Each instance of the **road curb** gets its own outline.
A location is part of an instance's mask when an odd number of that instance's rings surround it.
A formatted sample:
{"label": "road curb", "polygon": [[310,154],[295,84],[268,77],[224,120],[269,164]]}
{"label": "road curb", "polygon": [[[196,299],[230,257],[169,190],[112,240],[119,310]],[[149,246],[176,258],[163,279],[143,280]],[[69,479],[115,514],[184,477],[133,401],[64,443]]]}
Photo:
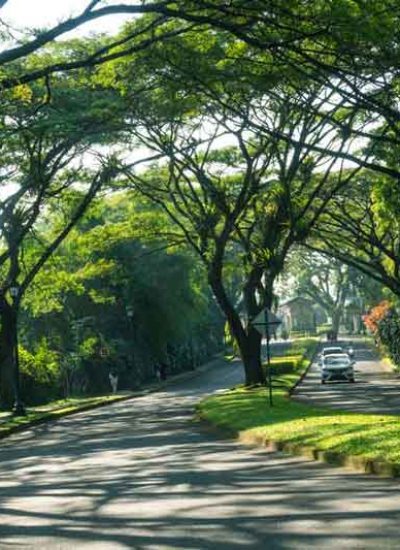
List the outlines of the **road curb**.
{"label": "road curb", "polygon": [[392,464],[384,461],[367,458],[356,455],[348,455],[333,451],[326,451],[310,446],[299,445],[286,442],[281,442],[267,439],[262,436],[254,434],[238,434],[237,438],[240,443],[260,447],[265,447],[272,452],[286,452],[292,455],[306,457],[316,461],[325,463],[331,465],[345,467],[357,472],[376,475],[380,477],[393,478],[400,478],[400,465]]}
{"label": "road curb", "polygon": [[238,443],[256,448],[264,447],[268,452],[285,452],[291,455],[304,457],[316,461],[334,466],[344,467],[358,473],[370,474],[385,478],[400,478],[400,465],[392,464],[384,461],[371,459],[355,455],[347,455],[339,452],[322,450],[314,447],[279,441],[270,440],[259,434],[244,433],[236,432],[230,428],[216,425],[198,414],[198,417],[201,422],[203,428],[220,437],[227,439],[235,439]]}
{"label": "road curb", "polygon": [[303,357],[309,361],[309,363],[307,367],[306,367],[297,380],[288,391],[288,396],[290,397],[301,383],[302,383],[304,379],[308,373],[313,363],[316,356],[320,349],[321,344],[320,340],[316,347],[311,354],[310,357],[305,357],[307,356]]}

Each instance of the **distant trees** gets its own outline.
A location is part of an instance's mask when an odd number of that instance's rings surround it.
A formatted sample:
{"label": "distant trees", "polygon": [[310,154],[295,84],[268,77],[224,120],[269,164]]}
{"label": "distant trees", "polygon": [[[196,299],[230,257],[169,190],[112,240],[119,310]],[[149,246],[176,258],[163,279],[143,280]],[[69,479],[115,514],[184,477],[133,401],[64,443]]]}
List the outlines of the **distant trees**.
{"label": "distant trees", "polygon": [[[222,347],[224,322],[212,299],[193,259],[178,248],[170,250],[161,237],[154,237],[161,224],[162,213],[126,194],[119,194],[112,198],[97,200],[37,276],[34,287],[27,292],[21,317],[22,366],[24,398],[31,402],[42,395],[45,382],[39,378],[43,349],[47,350],[49,362],[54,364],[52,383],[52,392],[95,394],[109,390],[108,374],[112,368],[119,373],[120,387],[130,389],[154,378],[154,367],[158,364],[166,365],[169,373],[193,368]],[[25,379],[31,375],[30,394],[25,391]],[[58,222],[56,212],[47,228]],[[147,240],[142,236],[147,229]],[[166,219],[162,224],[165,230]]]}
{"label": "distant trees", "polygon": [[331,334],[336,338],[338,334],[340,323],[344,316],[346,300],[352,291],[349,270],[347,266],[338,260],[332,259],[322,255],[310,252],[305,249],[300,249],[289,265],[289,273],[294,279],[294,284],[297,293],[301,296],[307,297],[320,306],[331,320]]}
{"label": "distant trees", "polygon": [[384,177],[365,172],[359,175],[351,186],[343,189],[331,202],[315,228],[315,238],[310,245],[315,249],[323,251],[345,263],[352,266],[390,289],[395,295],[400,296],[400,231],[398,214],[400,205],[398,187],[394,182]]}
{"label": "distant trees", "polygon": [[308,298],[322,309],[331,323],[330,331],[334,336],[338,335],[340,326],[346,319],[349,309],[361,320],[360,316],[370,307],[382,298],[382,285],[367,277],[364,273],[326,253],[322,254],[307,248],[307,242],[313,242],[308,238],[306,245],[293,249],[286,263],[284,273],[280,280],[282,291],[289,297],[296,295]]}

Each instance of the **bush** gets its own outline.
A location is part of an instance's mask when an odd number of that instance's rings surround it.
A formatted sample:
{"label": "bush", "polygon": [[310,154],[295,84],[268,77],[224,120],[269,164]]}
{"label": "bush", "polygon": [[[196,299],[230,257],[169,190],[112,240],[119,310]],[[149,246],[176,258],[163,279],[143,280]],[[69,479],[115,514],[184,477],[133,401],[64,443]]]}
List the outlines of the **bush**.
{"label": "bush", "polygon": [[[292,342],[292,344],[286,349],[281,351],[281,357],[271,357],[271,370],[273,375],[277,375],[288,374],[296,371],[302,369],[305,358],[310,358],[314,353],[318,346],[318,339],[314,338],[301,338]],[[266,364],[264,363],[262,368],[266,369]]]}
{"label": "bush", "polygon": [[386,314],[377,324],[377,331],[375,334],[393,362],[398,367],[400,367],[400,318],[398,312],[391,308]]}
{"label": "bush", "polygon": [[38,344],[34,353],[32,353],[19,345],[19,357],[21,380],[21,394],[23,401],[29,404],[38,404],[43,403],[61,396],[61,382],[59,354],[48,347],[47,340],[43,338]]}
{"label": "bush", "polygon": [[303,355],[301,354],[299,355],[295,355],[282,357],[272,358],[271,361],[272,372],[278,374],[286,374],[292,372],[296,370],[300,367],[302,363]]}
{"label": "bush", "polygon": [[290,355],[304,355],[307,353],[313,353],[316,348],[318,344],[318,339],[309,337],[307,338],[300,338],[293,341],[290,347],[284,353],[285,356]]}

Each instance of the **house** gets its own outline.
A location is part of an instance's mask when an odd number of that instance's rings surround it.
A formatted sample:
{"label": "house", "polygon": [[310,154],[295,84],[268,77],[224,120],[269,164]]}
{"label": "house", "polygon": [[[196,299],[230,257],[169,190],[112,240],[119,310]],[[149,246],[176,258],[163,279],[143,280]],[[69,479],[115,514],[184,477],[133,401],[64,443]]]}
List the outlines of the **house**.
{"label": "house", "polygon": [[308,299],[299,296],[285,302],[278,307],[278,315],[282,320],[282,329],[288,332],[295,331],[302,331],[313,332],[316,330],[317,320],[317,315],[314,308],[315,306],[314,302]]}

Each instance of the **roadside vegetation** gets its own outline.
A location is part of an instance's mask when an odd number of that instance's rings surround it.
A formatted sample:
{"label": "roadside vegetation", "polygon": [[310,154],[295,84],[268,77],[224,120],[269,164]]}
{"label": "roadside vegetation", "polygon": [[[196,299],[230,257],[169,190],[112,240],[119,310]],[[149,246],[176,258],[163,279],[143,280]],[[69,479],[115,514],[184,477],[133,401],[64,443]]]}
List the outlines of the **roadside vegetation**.
{"label": "roadside vegetation", "polygon": [[201,271],[187,251],[169,249],[165,240],[152,237],[151,242],[143,236],[143,225],[156,232],[161,222],[166,228],[166,221],[146,203],[127,194],[118,193],[111,199],[94,200],[87,214],[53,255],[53,261],[45,265],[37,277],[34,289],[27,291],[20,315],[19,357],[21,376],[21,397],[30,406],[65,397],[103,395],[110,390],[109,371],[119,374],[119,389],[130,391],[157,379],[155,366],[164,364],[168,376],[195,368],[223,348],[224,319],[213,302]]}
{"label": "roadside vegetation", "polygon": [[376,344],[382,355],[397,371],[400,370],[400,316],[394,304],[387,300],[381,302],[371,309],[364,317],[364,322],[373,336]]}
{"label": "roadside vegetation", "polygon": [[[271,365],[271,371],[273,376],[278,377],[284,374],[301,374],[309,366],[310,361],[319,345],[319,339],[316,337],[308,337],[304,338],[297,338],[286,344],[279,344],[271,347],[271,357],[270,361]],[[264,369],[268,368],[265,360],[263,364]],[[286,379],[284,383],[286,384]]]}

